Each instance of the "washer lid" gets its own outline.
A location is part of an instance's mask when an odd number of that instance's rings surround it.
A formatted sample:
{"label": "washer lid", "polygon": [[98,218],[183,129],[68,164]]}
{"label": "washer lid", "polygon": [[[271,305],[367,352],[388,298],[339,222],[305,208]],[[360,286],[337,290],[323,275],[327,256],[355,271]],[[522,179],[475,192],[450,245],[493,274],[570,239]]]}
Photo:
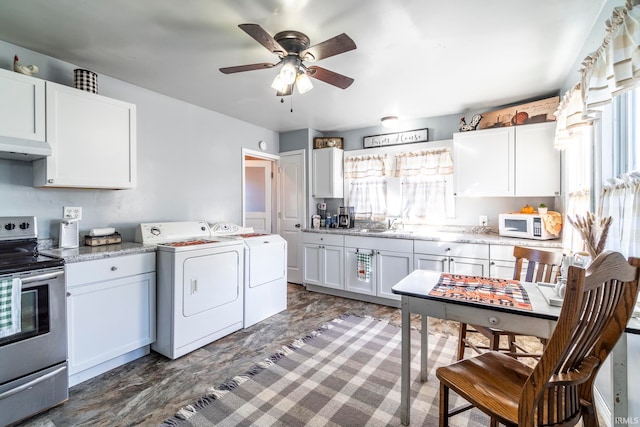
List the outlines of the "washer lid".
{"label": "washer lid", "polygon": [[210,229],[213,236],[235,235],[240,234],[247,233],[251,233],[255,230],[251,227],[242,227],[233,223],[225,222],[219,222],[210,225]]}

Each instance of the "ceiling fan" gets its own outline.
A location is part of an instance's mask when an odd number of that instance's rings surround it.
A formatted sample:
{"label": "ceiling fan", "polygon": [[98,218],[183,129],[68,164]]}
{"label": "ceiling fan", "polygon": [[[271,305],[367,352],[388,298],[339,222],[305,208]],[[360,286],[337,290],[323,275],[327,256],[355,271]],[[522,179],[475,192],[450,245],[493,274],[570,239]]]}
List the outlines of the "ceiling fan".
{"label": "ceiling fan", "polygon": [[353,83],[354,79],[315,65],[307,66],[304,62],[313,62],[356,49],[356,45],[350,37],[343,33],[311,47],[309,37],[299,31],[283,31],[278,33],[273,37],[257,24],[240,24],[239,27],[255,40],[281,59],[276,63],[260,63],[220,68],[221,73],[228,74],[270,68],[283,64],[280,72],[276,77],[271,87],[275,89],[277,97],[292,95],[294,84],[300,93],[306,92],[312,88],[311,77],[345,90]]}

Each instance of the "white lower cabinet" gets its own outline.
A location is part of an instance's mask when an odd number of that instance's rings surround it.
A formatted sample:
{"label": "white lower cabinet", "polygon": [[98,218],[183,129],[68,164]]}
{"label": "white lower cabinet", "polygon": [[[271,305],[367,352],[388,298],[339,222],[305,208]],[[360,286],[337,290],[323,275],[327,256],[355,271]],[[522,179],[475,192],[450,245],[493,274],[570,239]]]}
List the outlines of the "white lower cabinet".
{"label": "white lower cabinet", "polygon": [[[345,236],[345,290],[394,300],[400,300],[400,296],[392,293],[391,288],[410,273],[413,269],[413,245],[411,240],[349,236]],[[358,257],[359,253],[368,257],[369,261],[359,262]],[[366,264],[369,264],[369,274],[365,271],[361,271],[362,268],[367,268]]]}
{"label": "white lower cabinet", "polygon": [[[513,253],[514,249],[513,245],[492,245],[490,247],[490,261],[489,272],[491,277],[494,277],[506,279],[513,279],[515,265],[515,261]],[[561,248],[554,247],[536,246],[536,248],[547,251],[563,252]],[[526,270],[527,266],[527,261],[523,260],[523,269]]]}
{"label": "white lower cabinet", "polygon": [[155,253],[145,253],[66,264],[69,377],[69,385],[72,386],[149,353],[149,346],[155,339],[155,296],[156,288]]}
{"label": "white lower cabinet", "polygon": [[422,269],[433,270],[458,274],[480,276],[489,276],[489,244],[461,243],[444,242],[432,241],[422,241],[416,240],[414,243],[414,263],[415,269]]}
{"label": "white lower cabinet", "polygon": [[311,285],[321,286],[334,289],[344,289],[344,236],[338,235],[317,234],[311,233],[303,233],[303,283]]}

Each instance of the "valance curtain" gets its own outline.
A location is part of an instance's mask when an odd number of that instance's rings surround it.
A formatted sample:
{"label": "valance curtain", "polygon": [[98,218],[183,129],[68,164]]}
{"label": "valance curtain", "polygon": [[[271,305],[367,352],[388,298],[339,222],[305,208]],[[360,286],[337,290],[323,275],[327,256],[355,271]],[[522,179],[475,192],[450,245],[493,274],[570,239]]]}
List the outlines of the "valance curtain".
{"label": "valance curtain", "polygon": [[611,102],[613,97],[625,91],[640,85],[640,6],[640,0],[627,0],[624,6],[615,8],[612,16],[606,23],[606,33],[603,43],[599,48],[584,59],[579,82],[565,94],[556,112],[557,119],[556,138],[555,143],[557,148],[562,149],[570,142],[577,128],[591,124],[603,106]]}
{"label": "valance curtain", "polygon": [[582,79],[582,95],[585,105],[585,113],[596,110],[610,102],[614,96],[626,90],[632,89],[640,83],[640,52],[638,48],[640,44],[640,7],[640,0],[627,0],[624,6],[615,8],[612,16],[606,23],[606,34],[603,43],[599,49],[587,56],[583,62]]}
{"label": "valance curtain", "polygon": [[444,149],[426,150],[400,153],[395,155],[396,166],[395,177],[411,176],[444,175],[449,175],[453,173],[453,163],[449,148],[442,148]]}
{"label": "valance curtain", "polygon": [[344,175],[345,179],[355,179],[373,177],[382,177],[390,175],[388,156],[384,154],[382,155],[376,155],[356,156],[346,157],[344,163]]}
{"label": "valance curtain", "polygon": [[637,257],[640,253],[640,172],[634,172],[609,180],[604,186],[600,196],[598,217],[611,216],[612,222],[607,240],[606,249],[618,251],[628,257],[633,256]]}

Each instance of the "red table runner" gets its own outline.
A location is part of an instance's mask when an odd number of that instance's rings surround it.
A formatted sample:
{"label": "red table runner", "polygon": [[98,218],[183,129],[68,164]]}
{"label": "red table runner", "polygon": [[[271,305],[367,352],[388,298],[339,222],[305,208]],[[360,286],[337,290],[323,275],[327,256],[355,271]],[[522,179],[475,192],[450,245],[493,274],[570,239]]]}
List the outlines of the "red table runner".
{"label": "red table runner", "polygon": [[532,307],[527,293],[523,286],[518,281],[514,280],[442,273],[438,282],[429,293],[430,296],[442,297],[466,301],[506,307],[512,307],[531,311]]}

